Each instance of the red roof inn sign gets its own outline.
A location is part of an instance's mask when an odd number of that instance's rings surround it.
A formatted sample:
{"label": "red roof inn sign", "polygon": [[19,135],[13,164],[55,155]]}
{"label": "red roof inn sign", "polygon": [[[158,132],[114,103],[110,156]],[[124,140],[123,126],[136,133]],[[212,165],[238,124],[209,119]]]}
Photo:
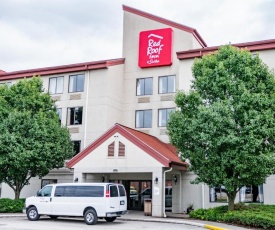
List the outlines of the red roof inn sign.
{"label": "red roof inn sign", "polygon": [[172,64],[172,30],[171,28],[167,28],[165,29],[160,29],[156,30],[144,31],[140,32],[139,43],[139,67],[143,68],[159,66],[167,66]]}

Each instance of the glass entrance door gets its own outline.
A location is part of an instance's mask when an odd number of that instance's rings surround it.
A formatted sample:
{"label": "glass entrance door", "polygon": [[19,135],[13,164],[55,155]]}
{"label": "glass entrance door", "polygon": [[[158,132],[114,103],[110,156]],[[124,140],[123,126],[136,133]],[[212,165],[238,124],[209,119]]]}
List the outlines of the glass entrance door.
{"label": "glass entrance door", "polygon": [[128,186],[129,184],[129,190],[128,195],[129,193],[128,205],[128,209],[131,210],[143,210],[144,203],[144,199],[151,198],[152,198],[152,192],[151,188],[152,186],[152,182],[150,181],[129,181]]}

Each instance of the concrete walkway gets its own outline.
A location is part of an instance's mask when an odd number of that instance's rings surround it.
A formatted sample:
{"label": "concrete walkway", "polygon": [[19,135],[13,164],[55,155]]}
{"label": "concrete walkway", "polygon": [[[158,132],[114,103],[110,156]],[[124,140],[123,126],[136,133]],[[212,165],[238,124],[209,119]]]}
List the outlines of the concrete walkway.
{"label": "concrete walkway", "polygon": [[[247,229],[249,228],[244,228],[217,222],[204,221],[191,219],[187,215],[181,214],[174,214],[170,212],[166,213],[167,217],[165,218],[161,218],[144,215],[145,214],[141,211],[136,211],[130,210],[128,214],[118,218],[119,220],[128,221],[134,221],[155,222],[161,222],[165,223],[182,224],[196,226],[208,229],[217,230],[242,230]],[[26,217],[26,215],[22,213],[0,213],[0,218],[19,217]]]}

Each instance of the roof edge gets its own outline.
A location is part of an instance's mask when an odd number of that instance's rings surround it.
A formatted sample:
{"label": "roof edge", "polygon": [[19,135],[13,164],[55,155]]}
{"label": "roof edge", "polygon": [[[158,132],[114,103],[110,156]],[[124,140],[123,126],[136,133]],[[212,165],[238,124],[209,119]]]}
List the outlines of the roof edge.
{"label": "roof edge", "polygon": [[169,26],[174,27],[181,30],[191,33],[196,39],[200,44],[203,47],[207,47],[207,46],[206,42],[205,42],[197,31],[197,30],[191,27],[186,26],[164,18],[148,13],[131,7],[124,5],[122,5],[124,11],[138,15],[155,21],[165,24]]}
{"label": "roof edge", "polygon": [[[266,50],[275,49],[275,39],[269,39],[271,40],[266,40],[250,42],[242,43],[230,44],[233,46],[240,48],[246,48],[250,51],[257,51]],[[178,59],[181,60],[185,59],[196,58],[201,57],[210,53],[213,52],[217,51],[222,45],[220,46],[215,46],[197,49],[176,52],[177,56]]]}
{"label": "roof edge", "polygon": [[84,71],[89,70],[104,69],[109,67],[110,66],[124,64],[125,62],[125,58],[120,58],[118,59],[113,59],[105,60],[90,62],[79,63],[66,65],[57,66],[41,68],[24,70],[11,72],[0,72],[0,79],[3,80],[8,80],[27,77],[31,77],[35,75],[44,76],[42,75],[58,74],[72,72]]}

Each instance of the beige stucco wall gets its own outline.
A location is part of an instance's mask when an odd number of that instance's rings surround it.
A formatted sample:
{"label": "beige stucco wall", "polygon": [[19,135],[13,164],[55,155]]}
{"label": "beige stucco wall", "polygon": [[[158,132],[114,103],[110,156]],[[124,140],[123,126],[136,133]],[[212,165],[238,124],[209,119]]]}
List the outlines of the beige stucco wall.
{"label": "beige stucco wall", "polygon": [[[200,47],[198,42],[194,38],[192,34],[173,27],[172,60],[173,64],[169,66],[149,68],[145,68],[141,69],[138,65],[139,35],[140,31],[152,30],[164,28],[169,28],[169,26],[128,12],[124,12],[123,50],[123,55],[126,59],[125,65],[124,82],[124,124],[130,127],[135,127],[135,110],[141,110],[152,109],[152,128],[148,129],[140,129],[145,130],[150,134],[155,136],[165,142],[169,142],[169,138],[165,133],[165,127],[158,127],[158,110],[162,108],[174,108],[175,106],[173,99],[175,94],[158,94],[158,76],[176,75],[176,90],[181,89],[179,83],[184,82],[181,84],[186,85],[179,71],[179,61],[176,54],[177,51],[187,50]],[[149,102],[145,103],[138,103],[138,99],[144,96],[136,96],[136,78],[146,78],[148,77],[153,77],[153,95],[145,96],[149,98]],[[170,99],[163,101],[161,97],[169,95]]]}

